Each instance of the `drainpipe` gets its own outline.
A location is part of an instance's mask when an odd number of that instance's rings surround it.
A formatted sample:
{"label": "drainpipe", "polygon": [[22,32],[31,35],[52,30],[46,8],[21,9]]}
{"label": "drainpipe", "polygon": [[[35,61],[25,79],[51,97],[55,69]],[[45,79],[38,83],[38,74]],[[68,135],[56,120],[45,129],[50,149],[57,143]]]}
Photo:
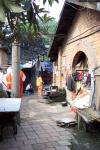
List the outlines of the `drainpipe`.
{"label": "drainpipe", "polygon": [[19,85],[20,78],[19,73],[20,75],[20,44],[17,42],[15,40],[13,44],[12,42],[12,71],[13,75],[12,88],[12,97],[18,98],[19,96],[20,91],[19,93],[20,90],[20,83]]}

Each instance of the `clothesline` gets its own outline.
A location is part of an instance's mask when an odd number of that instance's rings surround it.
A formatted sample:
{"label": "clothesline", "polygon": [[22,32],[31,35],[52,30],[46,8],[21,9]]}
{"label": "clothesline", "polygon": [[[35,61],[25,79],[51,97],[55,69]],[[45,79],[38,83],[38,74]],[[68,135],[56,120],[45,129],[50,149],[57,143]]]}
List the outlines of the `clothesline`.
{"label": "clothesline", "polygon": [[89,71],[89,69],[85,68],[87,69],[76,69],[76,71]]}

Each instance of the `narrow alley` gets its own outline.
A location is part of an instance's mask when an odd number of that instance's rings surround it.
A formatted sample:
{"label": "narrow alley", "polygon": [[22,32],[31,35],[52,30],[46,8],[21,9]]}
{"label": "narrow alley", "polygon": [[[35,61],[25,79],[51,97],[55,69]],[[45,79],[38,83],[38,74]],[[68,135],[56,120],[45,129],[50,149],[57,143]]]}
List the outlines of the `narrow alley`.
{"label": "narrow alley", "polygon": [[0,150],[100,150],[100,71],[100,0],[85,0],[87,1],[79,0],[0,0]]}
{"label": "narrow alley", "polygon": [[53,105],[42,103],[43,100],[39,99],[38,99],[37,95],[32,96],[28,97],[27,97],[23,99],[21,109],[21,124],[20,128],[18,125],[18,132],[15,138],[11,132],[12,131],[6,131],[4,137],[3,141],[0,142],[0,149],[5,150],[70,150],[71,140],[72,138],[73,140],[72,130],[68,129],[61,128],[56,125],[56,119],[58,118],[65,117],[66,113],[66,108],[63,108],[62,110],[62,106],[58,104],[53,104]]}
{"label": "narrow alley", "polygon": [[11,133],[11,129],[6,129],[6,132],[4,132],[4,138],[0,143],[0,150],[85,150],[83,149],[89,150],[87,149],[95,150],[99,150],[100,144],[100,136],[95,133],[87,133],[82,130],[81,129],[78,133],[77,128],[77,126],[73,128],[62,128],[57,126],[56,124],[56,120],[63,118],[64,118],[68,115],[72,115],[67,111],[67,107],[62,107],[60,103],[50,104],[43,103],[43,99],[39,99],[35,93],[34,96],[24,97],[21,108],[21,126],[18,126],[18,132],[16,136],[16,137]]}

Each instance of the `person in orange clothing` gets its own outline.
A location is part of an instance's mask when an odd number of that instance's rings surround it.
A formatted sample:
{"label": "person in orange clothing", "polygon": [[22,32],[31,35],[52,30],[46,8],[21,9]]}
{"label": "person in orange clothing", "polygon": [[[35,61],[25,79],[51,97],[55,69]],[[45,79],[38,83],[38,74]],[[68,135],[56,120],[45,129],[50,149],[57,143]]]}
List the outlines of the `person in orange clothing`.
{"label": "person in orange clothing", "polygon": [[38,96],[42,96],[43,83],[43,82],[42,78],[39,74],[36,81],[36,84],[38,92]]}
{"label": "person in orange clothing", "polygon": [[23,82],[25,81],[26,77],[23,71],[21,69],[20,74],[20,98],[24,97],[23,96]]}
{"label": "person in orange clothing", "polygon": [[[12,80],[13,78],[12,69],[10,66],[7,70],[6,80],[7,88],[8,97],[10,98],[11,97],[12,87]],[[26,77],[23,71],[21,69],[20,72],[20,98],[24,97],[23,96],[23,82],[25,81]]]}

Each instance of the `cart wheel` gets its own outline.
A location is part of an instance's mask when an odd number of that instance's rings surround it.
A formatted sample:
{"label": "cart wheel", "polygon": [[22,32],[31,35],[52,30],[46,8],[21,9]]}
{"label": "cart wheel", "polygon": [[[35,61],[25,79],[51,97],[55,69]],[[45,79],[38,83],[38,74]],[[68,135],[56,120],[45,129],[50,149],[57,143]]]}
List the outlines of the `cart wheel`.
{"label": "cart wheel", "polygon": [[20,111],[19,111],[16,117],[17,117],[17,123],[20,127],[21,122],[20,115]]}
{"label": "cart wheel", "polygon": [[4,140],[3,139],[3,136],[1,132],[0,134],[0,141]]}
{"label": "cart wheel", "polygon": [[14,119],[13,122],[13,128],[14,134],[17,134],[17,121],[16,117],[12,118]]}
{"label": "cart wheel", "polygon": [[17,123],[15,122],[13,126],[14,135],[15,134],[17,134]]}
{"label": "cart wheel", "polygon": [[4,140],[3,139],[3,127],[0,127],[0,141]]}
{"label": "cart wheel", "polygon": [[1,133],[0,135],[0,141],[4,140],[3,139],[3,135]]}

